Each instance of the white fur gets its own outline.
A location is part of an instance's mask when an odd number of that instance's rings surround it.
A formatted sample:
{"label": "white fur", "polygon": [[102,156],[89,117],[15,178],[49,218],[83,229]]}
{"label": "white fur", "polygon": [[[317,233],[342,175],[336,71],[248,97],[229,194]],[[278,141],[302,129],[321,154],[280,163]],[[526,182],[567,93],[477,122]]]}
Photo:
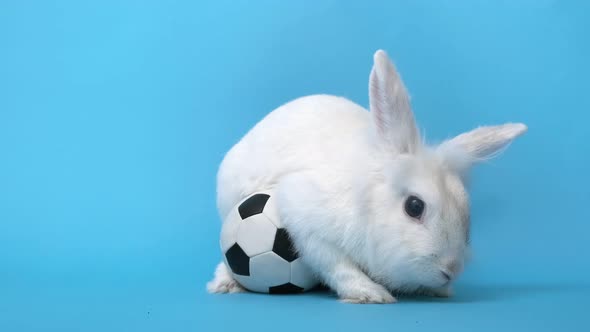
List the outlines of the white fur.
{"label": "white fur", "polygon": [[230,272],[223,261],[217,265],[214,275],[214,279],[210,281],[207,285],[207,290],[211,293],[236,293],[243,292],[246,290],[241,286],[240,286],[236,280],[232,277]]}
{"label": "white fur", "polygon": [[[526,130],[522,124],[490,127],[461,135],[444,143],[439,147],[427,147],[421,142],[404,85],[384,51],[376,51],[369,86],[371,112],[348,100],[330,95],[316,95],[299,98],[280,107],[269,114],[249,132],[228,152],[219,169],[217,193],[219,214],[223,219],[235,204],[252,192],[276,189],[280,218],[293,237],[295,246],[311,269],[347,303],[390,303],[396,301],[389,291],[407,292],[423,291],[442,296],[451,294],[450,287],[441,270],[454,277],[461,272],[468,245],[469,221],[468,199],[463,182],[463,175],[474,162],[493,155]],[[420,222],[409,217],[404,211],[404,203],[409,194],[418,196],[426,202],[425,212]]]}

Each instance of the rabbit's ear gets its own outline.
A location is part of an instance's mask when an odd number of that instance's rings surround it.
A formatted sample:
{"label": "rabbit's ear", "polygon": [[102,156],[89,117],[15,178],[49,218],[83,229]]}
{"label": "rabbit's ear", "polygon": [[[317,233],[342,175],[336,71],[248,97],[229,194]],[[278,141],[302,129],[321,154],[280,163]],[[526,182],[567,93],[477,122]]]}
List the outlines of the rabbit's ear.
{"label": "rabbit's ear", "polygon": [[521,123],[509,123],[502,125],[480,127],[471,131],[464,133],[442,143],[437,150],[451,167],[460,172],[467,171],[473,164],[493,158],[502,152],[513,140],[527,131],[527,126]]}
{"label": "rabbit's ear", "polygon": [[370,77],[369,88],[370,108],[378,136],[383,142],[400,153],[411,153],[415,151],[420,143],[420,138],[411,109],[408,93],[399,75],[384,50],[378,50],[374,55],[374,65]]}

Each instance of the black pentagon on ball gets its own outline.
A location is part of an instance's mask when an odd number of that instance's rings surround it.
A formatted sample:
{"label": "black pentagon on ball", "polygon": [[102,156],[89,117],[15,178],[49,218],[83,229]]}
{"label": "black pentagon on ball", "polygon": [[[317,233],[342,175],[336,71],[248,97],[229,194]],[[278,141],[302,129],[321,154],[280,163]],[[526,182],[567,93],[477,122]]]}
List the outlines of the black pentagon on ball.
{"label": "black pentagon on ball", "polygon": [[279,228],[276,233],[273,247],[272,251],[278,255],[282,258],[289,262],[293,261],[299,257],[298,253],[296,252],[289,235],[285,228]]}
{"label": "black pentagon on ball", "polygon": [[290,283],[288,283],[281,285],[277,286],[269,287],[269,293],[272,294],[287,294],[300,293],[304,291],[304,289],[295,285]]}
{"label": "black pentagon on ball", "polygon": [[242,202],[238,208],[239,213],[242,219],[245,219],[253,215],[259,214],[263,211],[266,204],[270,196],[266,194],[255,194],[247,199],[243,202]]}
{"label": "black pentagon on ball", "polygon": [[250,258],[237,243],[230,247],[225,254],[228,264],[234,274],[245,276],[250,276],[249,266],[249,262]]}

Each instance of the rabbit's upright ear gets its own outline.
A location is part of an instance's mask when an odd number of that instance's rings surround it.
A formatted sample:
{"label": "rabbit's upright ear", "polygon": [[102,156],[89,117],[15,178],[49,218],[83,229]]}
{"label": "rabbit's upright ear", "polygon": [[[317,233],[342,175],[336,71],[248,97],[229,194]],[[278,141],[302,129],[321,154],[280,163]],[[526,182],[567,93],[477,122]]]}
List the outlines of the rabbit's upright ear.
{"label": "rabbit's upright ear", "polygon": [[438,146],[437,151],[447,163],[450,166],[459,172],[466,172],[473,164],[493,158],[504,150],[513,140],[527,131],[527,126],[521,123],[508,123],[503,125],[480,127],[468,132],[464,133],[444,142]]}
{"label": "rabbit's upright ear", "polygon": [[374,65],[370,77],[369,87],[370,107],[375,126],[379,139],[389,147],[399,153],[410,153],[415,152],[420,143],[419,135],[411,109],[408,94],[399,74],[392,63],[389,59],[385,51],[379,49],[374,55]]}

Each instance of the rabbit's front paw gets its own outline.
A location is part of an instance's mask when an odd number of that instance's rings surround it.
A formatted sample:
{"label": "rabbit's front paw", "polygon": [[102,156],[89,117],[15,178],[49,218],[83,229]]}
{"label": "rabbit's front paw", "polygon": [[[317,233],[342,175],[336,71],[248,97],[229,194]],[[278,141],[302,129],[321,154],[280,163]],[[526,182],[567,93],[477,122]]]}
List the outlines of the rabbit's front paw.
{"label": "rabbit's front paw", "polygon": [[340,292],[341,301],[346,303],[363,304],[379,304],[394,303],[398,301],[390,292],[381,285],[371,282],[363,282],[347,288]]}
{"label": "rabbit's front paw", "polygon": [[244,292],[245,290],[231,275],[222,261],[217,267],[215,273],[214,279],[207,283],[207,291],[210,293],[235,293]]}
{"label": "rabbit's front paw", "polygon": [[226,279],[220,280],[216,278],[207,283],[207,291],[210,293],[236,293],[245,292],[245,289],[241,286],[233,279]]}

